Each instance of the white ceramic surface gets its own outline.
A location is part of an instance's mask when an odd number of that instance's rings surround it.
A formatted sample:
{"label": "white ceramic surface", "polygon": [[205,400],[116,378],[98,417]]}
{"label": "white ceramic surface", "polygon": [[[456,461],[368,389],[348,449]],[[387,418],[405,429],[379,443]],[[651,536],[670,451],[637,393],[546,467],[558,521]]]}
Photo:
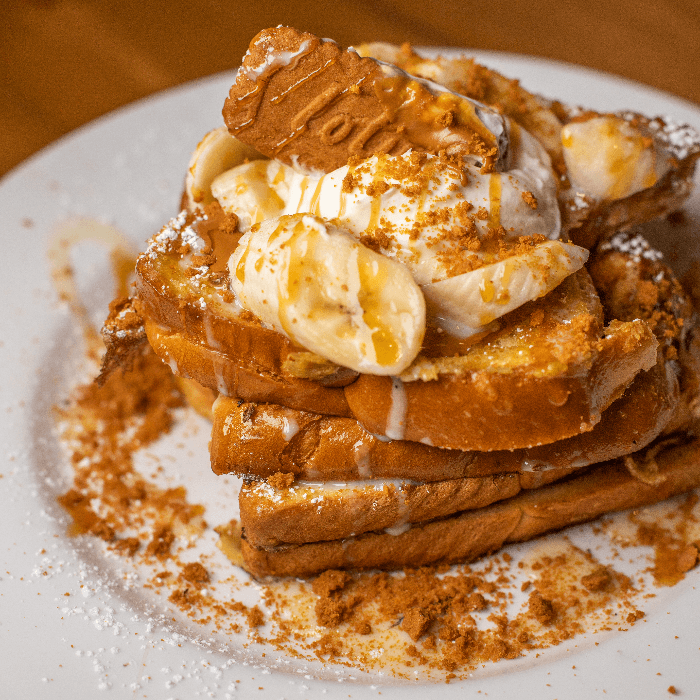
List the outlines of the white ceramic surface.
{"label": "white ceramic surface", "polygon": [[[586,700],[593,698],[662,698],[672,683],[688,697],[700,691],[700,626],[698,622],[700,571],[696,570],[674,589],[660,589],[646,607],[646,620],[626,633],[603,634],[597,647],[591,639],[577,639],[545,653],[541,658],[499,663],[471,679],[446,685],[391,685],[342,669],[294,668],[292,673],[266,668],[257,649],[226,654],[164,632],[149,622],[153,612],[136,585],[124,592],[118,562],[105,560],[88,542],[78,543],[65,537],[66,520],[54,498],[67,484],[65,458],[52,432],[51,406],[62,399],[80,364],[80,334],[68,310],[55,300],[46,253],[50,238],[60,226],[84,216],[117,227],[139,245],[176,210],[189,154],[205,131],[221,123],[220,109],[233,76],[219,75],[153,97],[109,115],[69,135],[24,163],[0,182],[0,235],[5,251],[0,278],[2,330],[0,338],[0,590],[0,697],[85,700],[101,697],[165,699],[206,698],[376,698],[469,697]],[[480,53],[483,62],[521,80],[531,91],[604,110],[631,108],[647,114],[669,114],[700,129],[700,108],[673,97],[617,78],[579,68],[511,55]],[[97,320],[111,296],[106,265],[93,250],[74,262]],[[195,500],[200,496],[193,473],[207,480],[206,428],[190,415],[180,439],[201,449],[187,466],[189,486]],[[695,194],[688,208],[687,231],[700,226],[700,195]],[[699,238],[694,238],[687,249],[696,256]],[[586,528],[577,528],[579,538],[586,538]],[[225,509],[226,502],[207,504]]]}

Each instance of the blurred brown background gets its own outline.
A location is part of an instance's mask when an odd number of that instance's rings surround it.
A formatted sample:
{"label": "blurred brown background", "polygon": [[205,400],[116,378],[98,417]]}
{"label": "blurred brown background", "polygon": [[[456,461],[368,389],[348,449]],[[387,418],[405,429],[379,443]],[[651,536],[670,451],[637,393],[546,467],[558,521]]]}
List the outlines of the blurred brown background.
{"label": "blurred brown background", "polygon": [[339,0],[335,2],[240,0],[0,0],[0,85],[0,175],[59,136],[108,111],[159,90],[238,65],[250,39],[262,28],[284,23],[334,39],[344,45],[376,40],[499,50],[541,56],[584,65],[622,75],[700,103],[700,2],[693,0],[538,0],[528,3],[516,0]]}

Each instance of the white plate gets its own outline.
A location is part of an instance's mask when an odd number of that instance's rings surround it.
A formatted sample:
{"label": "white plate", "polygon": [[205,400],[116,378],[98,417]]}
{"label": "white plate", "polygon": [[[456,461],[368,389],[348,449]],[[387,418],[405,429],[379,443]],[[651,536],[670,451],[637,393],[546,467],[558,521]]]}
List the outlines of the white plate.
{"label": "white plate", "polygon": [[[92,699],[108,687],[116,697],[175,698],[206,697],[312,698],[329,697],[376,698],[421,697],[438,692],[446,699],[483,694],[490,698],[532,697],[587,700],[594,697],[666,697],[669,684],[691,695],[697,687],[697,656],[700,643],[698,619],[700,571],[694,571],[677,587],[657,591],[658,597],[648,603],[646,620],[629,631],[600,637],[599,647],[576,639],[544,654],[540,661],[502,662],[474,679],[436,687],[373,684],[366,679],[350,680],[348,671],[339,671],[344,683],[275,671],[186,642],[179,647],[161,643],[138,594],[126,595],[113,583],[119,572],[85,546],[65,538],[66,520],[54,500],[63,485],[65,459],[53,434],[50,407],[62,398],[78,363],[79,334],[68,311],[56,301],[46,256],[48,242],[60,223],[83,216],[116,226],[139,245],[176,211],[189,154],[204,132],[221,123],[220,110],[233,76],[227,74],[196,82],[122,109],[73,133],[25,162],[0,183],[4,259],[0,278],[2,326],[0,345],[0,433],[4,457],[0,471],[0,507],[3,513],[0,540],[0,673],[3,697]],[[519,79],[531,90],[602,110],[633,109],[649,114],[667,114],[700,128],[700,108],[672,96],[620,79],[584,69],[529,58],[481,52],[482,62]],[[99,265],[81,269],[96,309],[103,309],[112,291],[100,282],[106,270]],[[700,224],[700,196],[696,194],[689,207],[689,230]],[[192,466],[206,474],[206,463]]]}

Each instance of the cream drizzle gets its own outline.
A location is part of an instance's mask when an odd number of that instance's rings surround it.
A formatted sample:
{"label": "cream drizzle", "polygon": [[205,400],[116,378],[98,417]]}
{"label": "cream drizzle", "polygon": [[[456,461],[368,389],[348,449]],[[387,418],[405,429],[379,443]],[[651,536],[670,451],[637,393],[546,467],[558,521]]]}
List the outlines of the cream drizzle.
{"label": "cream drizzle", "polygon": [[289,442],[299,431],[300,427],[297,421],[293,418],[287,417],[289,416],[284,416],[282,420],[282,432],[285,442]]}
{"label": "cream drizzle", "polygon": [[215,358],[213,362],[213,366],[216,382],[217,390],[220,394],[227,395],[229,394],[227,382],[226,383],[223,371],[223,366],[224,362],[219,358]]}
{"label": "cream drizzle", "polygon": [[[408,485],[413,485],[421,483],[406,479],[398,479],[380,478],[378,479],[368,479],[336,482],[332,481],[315,481],[297,480],[289,488],[294,491],[308,489],[321,492],[332,492],[342,490],[369,489],[381,491],[386,487],[392,487],[396,494],[401,494],[402,507],[406,508],[406,503],[404,487]],[[259,482],[259,488],[271,488],[266,482]]]}
{"label": "cream drizzle", "polygon": [[385,429],[385,436],[394,440],[403,440],[405,433],[405,425],[408,406],[406,392],[403,382],[399,377],[392,376],[391,403],[388,413]]}
{"label": "cream drizzle", "polygon": [[384,527],[384,532],[389,535],[394,536],[398,536],[406,532],[411,529],[411,523],[406,522],[401,524],[385,528]]}
{"label": "cream drizzle", "polygon": [[370,456],[369,458],[370,449],[369,445],[363,440],[359,440],[352,446],[352,451],[358,474],[361,478],[366,479],[372,477],[371,463]]}

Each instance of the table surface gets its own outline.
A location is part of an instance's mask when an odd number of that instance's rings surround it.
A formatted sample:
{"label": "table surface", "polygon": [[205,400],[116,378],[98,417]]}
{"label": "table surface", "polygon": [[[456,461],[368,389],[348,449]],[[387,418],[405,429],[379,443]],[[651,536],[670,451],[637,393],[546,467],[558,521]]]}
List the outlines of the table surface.
{"label": "table surface", "polygon": [[621,75],[700,103],[700,4],[695,0],[544,0],[530,4],[515,0],[348,0],[332,3],[292,0],[263,2],[248,0],[152,0],[4,0],[0,16],[0,81],[3,96],[0,107],[0,175],[58,137],[107,112],[152,93],[238,65],[250,39],[262,28],[285,23],[336,40],[343,45],[380,40],[418,45],[453,46],[520,53],[579,64]]}

